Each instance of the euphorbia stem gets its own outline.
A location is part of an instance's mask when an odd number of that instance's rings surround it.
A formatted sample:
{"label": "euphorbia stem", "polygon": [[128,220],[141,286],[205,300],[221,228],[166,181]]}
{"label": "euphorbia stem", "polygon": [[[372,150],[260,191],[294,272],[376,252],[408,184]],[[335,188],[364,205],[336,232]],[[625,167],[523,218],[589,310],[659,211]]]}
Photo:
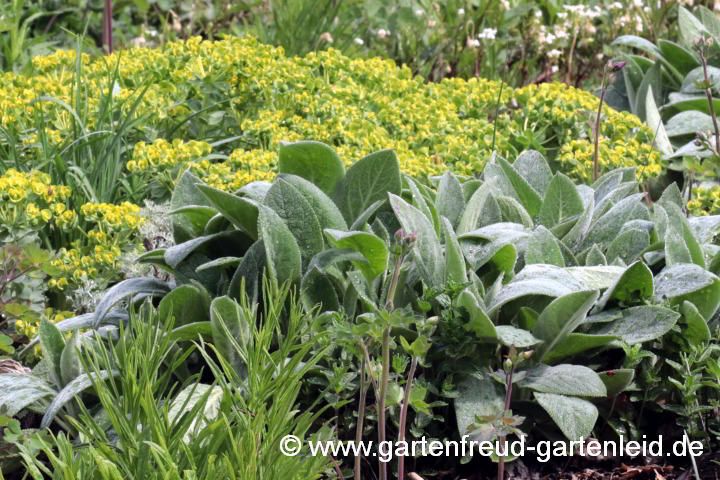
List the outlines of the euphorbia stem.
{"label": "euphorbia stem", "polygon": [[596,181],[599,177],[599,147],[600,125],[601,114],[602,110],[602,106],[606,89],[605,84],[605,74],[604,72],[601,88],[601,92],[600,101],[598,109],[595,123],[594,128],[595,137],[594,141],[593,164],[593,181]]}
{"label": "euphorbia stem", "polygon": [[[503,415],[506,415],[510,408],[510,404],[512,392],[512,379],[514,370],[514,366],[507,375],[506,380],[507,385],[506,388],[506,393],[504,407],[504,411]],[[504,480],[504,465],[505,461],[504,459],[507,452],[503,451],[501,456],[499,455],[498,469],[498,473],[497,480]],[[499,441],[499,444],[503,444],[505,440],[504,436],[498,437]]]}
{"label": "euphorbia stem", "polygon": [[[378,415],[378,434],[379,446],[383,446],[386,439],[385,398],[387,394],[387,390],[389,381],[390,365],[390,327],[389,325],[384,328],[382,347],[382,373],[379,393],[379,397],[377,401]],[[382,456],[379,456],[379,480],[387,480],[387,467],[386,463],[382,461]]]}
{"label": "euphorbia stem", "polygon": [[[365,409],[366,405],[366,396],[368,387],[365,381],[365,358],[364,356],[361,362],[360,389],[360,397],[356,433],[356,445],[360,445],[362,439]],[[354,480],[361,480],[361,456],[359,452],[355,457],[354,470]]]}
{"label": "euphorbia stem", "polygon": [[[407,417],[409,406],[409,399],[413,380],[418,361],[417,357],[413,356],[407,382],[405,388],[402,409],[400,413],[398,440],[399,445],[400,443],[405,441],[405,432]],[[398,459],[398,480],[404,480],[404,462],[405,458],[402,454]]]}

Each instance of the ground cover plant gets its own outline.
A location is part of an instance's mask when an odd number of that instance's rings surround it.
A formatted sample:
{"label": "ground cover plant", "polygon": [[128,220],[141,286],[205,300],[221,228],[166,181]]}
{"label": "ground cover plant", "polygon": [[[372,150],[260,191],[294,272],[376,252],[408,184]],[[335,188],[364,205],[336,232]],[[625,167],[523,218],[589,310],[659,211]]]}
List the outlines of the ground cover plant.
{"label": "ground cover plant", "polygon": [[[109,290],[94,313],[44,326],[61,345],[62,333],[86,329],[113,332],[148,308],[147,294],[156,298],[158,317],[171,321],[162,337],[179,341],[206,339],[226,366],[231,385],[243,385],[268,371],[247,361],[269,348],[257,346],[251,332],[264,326],[271,338],[298,338],[292,318],[309,318],[303,353],[312,359],[298,402],[319,413],[316,428],[339,439],[429,437],[455,439],[466,432],[480,440],[527,433],[532,438],[613,438],[656,433],[647,417],[669,411],[678,414],[675,432],[686,432],[713,449],[717,417],[710,413],[717,400],[717,384],[701,378],[717,378],[718,349],[710,347],[720,299],[719,250],[720,216],[686,217],[679,189],[671,184],[657,202],[648,204],[632,167],[607,173],[591,185],[575,184],[563,173],[554,173],[539,152],[527,151],[512,163],[493,155],[479,179],[445,173],[426,186],[401,173],[394,151],[386,150],[370,154],[346,169],[334,149],[317,142],[286,143],[280,148],[279,175],[273,182],[252,182],[234,194],[211,187],[186,170],[172,195],[174,229],[185,241],[169,248],[153,250],[139,259],[173,275],[174,283],[153,277],[125,280]],[[360,459],[331,459],[339,471],[375,469],[380,478],[406,471],[404,462],[367,467]],[[24,403],[44,412],[43,427],[67,417],[72,389],[60,401]],[[446,467],[419,458],[406,461],[426,475]],[[204,355],[185,366],[192,370],[217,363]],[[62,361],[71,342],[43,362]],[[298,302],[288,304],[287,288],[296,288]],[[257,322],[259,313],[277,323]],[[463,468],[489,468],[476,461]],[[190,359],[187,346],[176,353]],[[6,374],[0,379],[15,380],[18,374]],[[679,374],[701,383],[683,382]],[[48,396],[46,385],[36,398]]]}

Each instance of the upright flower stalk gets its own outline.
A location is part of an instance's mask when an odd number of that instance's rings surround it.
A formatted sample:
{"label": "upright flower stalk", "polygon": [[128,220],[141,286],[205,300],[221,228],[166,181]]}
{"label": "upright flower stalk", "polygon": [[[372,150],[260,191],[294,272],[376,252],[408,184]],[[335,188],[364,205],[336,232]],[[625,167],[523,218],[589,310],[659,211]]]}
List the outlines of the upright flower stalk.
{"label": "upright flower stalk", "polygon": [[602,107],[608,84],[611,83],[612,77],[611,75],[621,70],[627,65],[627,62],[608,62],[605,66],[602,79],[600,100],[594,126],[594,140],[593,163],[593,182],[599,178],[599,143],[601,120]]}

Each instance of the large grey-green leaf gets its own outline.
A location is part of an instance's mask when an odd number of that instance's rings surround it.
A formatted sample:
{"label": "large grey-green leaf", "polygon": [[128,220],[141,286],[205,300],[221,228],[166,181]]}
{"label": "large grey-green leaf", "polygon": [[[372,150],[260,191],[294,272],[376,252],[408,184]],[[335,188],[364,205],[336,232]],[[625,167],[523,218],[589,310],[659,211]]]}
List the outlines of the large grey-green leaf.
{"label": "large grey-green leaf", "polygon": [[373,153],[361,159],[355,163],[347,170],[345,178],[340,184],[334,198],[349,225],[353,223],[356,218],[371,205],[378,200],[386,200],[388,193],[397,195],[401,194],[401,180],[399,166],[394,151],[390,150],[383,150]]}
{"label": "large grey-green leaf", "polygon": [[611,242],[606,252],[606,261],[611,264],[620,258],[626,265],[640,258],[643,253],[650,245],[650,236],[647,231],[635,228],[629,228],[619,233]]}
{"label": "large grey-green leaf", "polygon": [[646,122],[650,128],[654,133],[654,143],[660,152],[666,155],[670,155],[673,153],[673,149],[663,124],[662,119],[655,102],[652,86],[649,86],[646,96],[645,108],[646,110]]}
{"label": "large grey-green leaf", "polygon": [[[663,68],[664,64],[658,61],[649,69],[645,73],[643,80],[638,89],[636,94],[635,113],[640,119],[647,120],[647,108],[646,100],[648,92],[654,92],[655,100],[656,105],[664,101],[661,94],[663,85]],[[650,127],[654,130],[655,126]]]}
{"label": "large grey-green leaf", "polygon": [[583,201],[574,183],[566,176],[559,172],[555,174],[549,185],[540,209],[538,218],[540,223],[546,227],[551,228],[556,225],[560,224],[576,215],[582,214],[585,209]]}
{"label": "large grey-green leaf", "polygon": [[301,141],[297,142],[280,142],[278,164],[278,172],[296,175],[311,182],[328,195],[333,195],[345,175],[345,171],[343,162],[332,148],[320,142],[312,141]]}
{"label": "large grey-green leaf", "polygon": [[445,267],[446,281],[452,281],[456,283],[464,283],[468,282],[467,270],[464,257],[450,220],[445,217],[442,217],[443,234],[445,241]]}
{"label": "large grey-green leaf", "polygon": [[647,299],[653,296],[654,292],[653,272],[641,261],[637,261],[628,267],[606,291],[598,301],[595,308],[596,312],[602,311],[610,300],[618,301],[626,305],[639,300]]}
{"label": "large grey-green leaf", "polygon": [[521,204],[515,199],[508,196],[500,195],[495,198],[501,213],[502,219],[505,222],[518,223],[523,225],[528,228],[533,228],[534,225],[532,219],[529,214]]}
{"label": "large grey-green leaf", "polygon": [[591,226],[587,234],[584,244],[585,247],[589,247],[593,244],[604,245],[609,245],[626,222],[638,219],[649,220],[649,214],[647,209],[642,203],[645,194],[641,193],[629,196],[619,202],[611,208]]}
{"label": "large grey-green leaf", "polygon": [[720,233],[720,215],[714,215],[710,216],[689,217],[688,221],[695,234],[696,239],[700,243],[711,243]]}
{"label": "large grey-green leaf", "polygon": [[240,305],[234,300],[224,295],[213,300],[210,309],[210,320],[212,328],[213,342],[216,349],[235,370],[242,380],[247,376],[247,356],[253,340],[252,334],[253,328],[250,322],[255,319],[248,318]]}
{"label": "large grey-green leaf", "polygon": [[[712,119],[710,115],[694,110],[687,110],[679,113],[670,118],[665,125],[666,132],[669,137],[673,137],[685,135],[693,135],[700,131],[712,130],[713,126]],[[717,79],[720,80],[720,69],[716,69],[718,73]]]}
{"label": "large grey-green leaf", "polygon": [[606,387],[608,397],[613,397],[621,393],[631,384],[635,374],[635,370],[631,369],[619,369],[605,372],[600,372],[599,375]]}
{"label": "large grey-green leaf", "polygon": [[220,212],[228,220],[237,228],[246,233],[254,240],[258,238],[257,221],[258,223],[258,203],[254,200],[234,195],[206,185],[198,185],[197,187],[206,198],[208,202]]}
{"label": "large grey-green leaf", "polygon": [[293,235],[285,223],[275,211],[263,205],[259,207],[258,227],[259,235],[263,242],[266,255],[266,261],[269,275],[281,284],[288,280],[292,282],[299,280],[302,267],[302,258],[300,249]]}
{"label": "large grey-green leaf", "polygon": [[340,249],[351,249],[362,254],[366,261],[353,261],[354,265],[365,275],[370,283],[378,276],[384,274],[388,267],[389,255],[386,243],[374,234],[360,231],[355,231],[347,232],[336,230],[326,229],[325,233],[333,247]]}
{"label": "large grey-green leaf", "polygon": [[545,342],[538,352],[538,358],[542,359],[546,354],[552,351],[557,344],[563,340],[579,326],[585,319],[588,312],[600,295],[597,290],[590,290],[567,294],[552,301],[541,313],[537,320],[532,334]]}
{"label": "large grey-green leaf", "polygon": [[342,230],[347,230],[347,225],[342,214],[330,197],[325,194],[322,190],[307,180],[298,176],[285,174],[277,176],[292,185],[297,191],[301,195],[305,198],[310,205],[320,224],[321,229],[330,228]]}
{"label": "large grey-green leaf", "polygon": [[563,255],[559,245],[554,235],[548,230],[544,226],[540,225],[536,229],[529,241],[525,256],[525,260],[526,264],[548,264],[563,267],[565,266]]}
{"label": "large grey-green leaf", "polygon": [[472,196],[468,201],[458,223],[457,231],[458,235],[472,231],[478,228],[497,223],[500,219],[499,208],[495,215],[494,210],[491,205],[494,201],[491,194],[496,190],[497,180],[488,180],[475,190]]}
{"label": "large grey-green leaf", "polygon": [[668,216],[668,224],[665,236],[665,256],[667,265],[673,265],[679,263],[693,263],[705,269],[705,264],[704,253],[699,243],[695,237],[694,233],[681,209],[673,203],[663,202],[662,206],[665,210]]}
{"label": "large grey-green leaf", "polygon": [[457,177],[448,170],[441,178],[437,190],[437,195],[435,205],[438,217],[447,217],[453,227],[457,226],[461,215],[465,207],[465,200],[462,186]]}
{"label": "large grey-green leaf", "polygon": [[54,398],[46,410],[40,424],[40,428],[44,429],[50,426],[53,420],[62,407],[76,396],[86,389],[92,386],[94,382],[102,381],[112,376],[119,376],[121,371],[115,370],[109,371],[103,370],[98,374],[94,373],[88,374],[83,374],[75,379],[64,387]]}
{"label": "large grey-green leaf", "polygon": [[541,197],[545,197],[553,176],[552,172],[545,158],[540,152],[533,150],[526,150],[520,154],[512,165],[515,169],[533,188]]}
{"label": "large grey-green leaf", "polygon": [[528,388],[537,392],[587,397],[605,397],[607,393],[604,383],[593,370],[585,366],[565,364],[554,366],[539,365],[527,371],[525,376],[517,383],[521,388]]}
{"label": "large grey-green leaf", "polygon": [[49,396],[53,396],[57,393],[52,386],[39,377],[31,374],[4,373],[0,375],[0,405],[6,409],[3,414],[11,417],[30,405],[39,400]]}
{"label": "large grey-green leaf", "polygon": [[517,348],[528,348],[543,342],[541,340],[535,337],[529,332],[526,330],[508,325],[500,325],[495,328],[498,340],[502,344],[508,347],[513,346]]}
{"label": "large grey-green leaf", "polygon": [[390,194],[390,203],[396,216],[406,233],[417,233],[417,240],[413,249],[413,259],[423,276],[424,281],[429,285],[438,285],[444,281],[444,260],[441,247],[434,228],[426,216],[421,212],[396,195]]}
{"label": "large grey-green leaf", "polygon": [[43,348],[43,352],[47,359],[51,368],[51,376],[56,385],[59,387],[63,385],[61,367],[61,361],[62,353],[65,348],[65,342],[62,335],[55,325],[44,318],[40,323],[39,330],[40,342]]}
{"label": "large grey-green leaf", "polygon": [[678,19],[680,36],[684,47],[691,50],[693,48],[695,40],[699,37],[711,36],[710,34],[701,21],[696,18],[693,14],[683,7],[679,5],[678,10]]}
{"label": "large grey-green leaf", "polygon": [[[469,375],[458,382],[458,396],[454,402],[457,425],[460,435],[468,434],[468,426],[476,423],[476,416],[486,416],[495,417],[504,414],[504,394],[502,386],[491,378],[491,372],[485,371],[480,375]],[[471,431],[469,434],[475,436],[482,432]]]}
{"label": "large grey-green leaf", "polygon": [[264,205],[270,208],[283,220],[295,239],[300,250],[303,267],[307,266],[314,255],[323,249],[324,243],[322,229],[318,218],[310,203],[305,198],[295,187],[283,178],[277,178],[265,197]]}
{"label": "large grey-green leaf", "polygon": [[555,422],[565,436],[569,439],[574,441],[578,441],[582,438],[587,439],[595,425],[598,415],[598,409],[589,401],[578,398],[548,393],[543,393],[535,392],[534,397]]}
{"label": "large grey-green leaf", "polygon": [[621,338],[626,342],[630,344],[634,344],[641,343],[659,338],[670,330],[676,323],[680,315],[673,311],[663,307],[651,305],[645,305],[621,310],[622,317],[609,323],[602,324],[591,333],[602,335],[615,335]]}
{"label": "large grey-green leaf", "polygon": [[69,384],[73,379],[79,377],[83,372],[83,367],[80,358],[79,349],[81,346],[81,335],[77,332],[73,332],[72,336],[66,344],[62,352],[60,362],[60,377],[63,385]]}
{"label": "large grey-green leaf", "polygon": [[[221,246],[223,251],[233,251],[236,253],[243,253],[245,245],[249,246],[250,239],[244,232],[238,231],[224,231],[218,233],[200,236],[189,240],[181,244],[174,245],[166,249],[163,255],[163,258],[166,264],[173,269],[177,269],[179,265],[197,251],[201,249],[211,249],[212,245],[216,247]],[[212,253],[218,253],[217,251]]]}
{"label": "large grey-green leaf", "polygon": [[115,285],[108,290],[98,305],[94,315],[94,327],[97,328],[103,321],[105,317],[116,304],[136,294],[163,295],[171,291],[172,285],[166,282],[153,278],[131,278],[123,281]]}
{"label": "large grey-green leaf", "polygon": [[656,295],[659,299],[668,298],[674,306],[686,300],[694,304],[705,319],[709,320],[716,311],[720,302],[720,279],[712,273],[694,264],[676,264],[663,270],[656,278]]}
{"label": "large grey-green leaf", "polygon": [[220,407],[224,392],[222,387],[203,384],[194,384],[186,387],[178,393],[169,405],[168,414],[168,420],[172,423],[180,421],[183,415],[193,411],[199,403],[201,406],[196,414],[193,418],[183,436],[183,440],[186,444],[191,442],[193,437],[205,429],[208,423],[214,421],[217,417],[220,411]]}
{"label": "large grey-green leaf", "polygon": [[633,35],[623,35],[613,40],[612,45],[618,45],[627,46],[641,50],[654,56],[657,56],[662,54],[660,50],[656,45],[644,38]]}
{"label": "large grey-green leaf", "polygon": [[542,198],[532,186],[511,164],[501,157],[496,157],[496,161],[501,167],[511,183],[520,202],[530,215],[533,216],[537,214],[542,203]]}

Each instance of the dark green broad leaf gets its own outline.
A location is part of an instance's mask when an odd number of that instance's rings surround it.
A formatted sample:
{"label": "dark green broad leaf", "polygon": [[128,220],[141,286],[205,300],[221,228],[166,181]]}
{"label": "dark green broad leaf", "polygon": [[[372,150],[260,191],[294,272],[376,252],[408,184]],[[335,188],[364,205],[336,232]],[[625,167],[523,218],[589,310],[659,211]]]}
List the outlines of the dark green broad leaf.
{"label": "dark green broad leaf", "polygon": [[265,197],[264,205],[272,209],[284,222],[295,239],[300,250],[303,268],[307,266],[314,255],[322,250],[324,246],[323,234],[319,219],[311,205],[296,188],[283,178],[277,178]]}
{"label": "dark green broad leaf", "polygon": [[533,216],[537,214],[542,203],[542,198],[532,186],[511,164],[501,157],[496,157],[497,162],[503,170],[513,187],[520,202],[530,215]]}
{"label": "dark green broad leaf", "polygon": [[259,236],[263,241],[266,257],[266,263],[269,276],[281,284],[287,281],[295,282],[300,279],[302,267],[302,258],[299,246],[289,228],[278,214],[270,208],[263,205],[259,206],[258,228]]}
{"label": "dark green broad leaf", "polygon": [[602,311],[610,300],[615,301],[625,305],[651,298],[654,293],[654,284],[652,271],[641,261],[637,261],[628,267],[618,279],[604,293],[598,301],[595,308],[596,312]]}
{"label": "dark green broad leaf", "polygon": [[657,45],[661,51],[664,58],[676,68],[680,74],[687,75],[690,71],[699,66],[699,62],[692,52],[674,42],[663,39],[659,39]]}
{"label": "dark green broad leaf", "polygon": [[254,240],[258,238],[258,203],[251,199],[237,196],[206,185],[198,185],[199,189],[210,204],[227,218],[235,227],[249,235]]}
{"label": "dark green broad leaf", "polygon": [[607,397],[613,397],[623,392],[633,381],[635,373],[635,369],[619,369],[597,373],[605,385],[607,390]]}
{"label": "dark green broad leaf", "polygon": [[[267,265],[265,245],[263,241],[257,241],[249,248],[235,272],[230,282],[227,293],[229,297],[239,301],[245,293],[247,294],[252,303],[257,303],[260,294],[262,278]],[[244,291],[241,287],[244,281]]]}
{"label": "dark green broad leaf", "polygon": [[410,205],[398,196],[390,193],[390,203],[399,222],[407,233],[417,233],[417,240],[413,249],[413,259],[422,275],[425,282],[429,285],[437,285],[445,279],[444,268],[444,260],[440,243],[434,228],[427,217],[419,210]]}
{"label": "dark green broad leaf", "polygon": [[539,365],[527,371],[525,376],[518,383],[519,387],[531,389],[536,392],[548,393],[586,397],[607,397],[607,391],[603,382],[593,370],[585,366],[565,364],[555,366]]}
{"label": "dark green broad leaf", "polygon": [[536,337],[545,342],[538,352],[538,358],[542,359],[547,354],[553,350],[558,343],[562,341],[580,325],[584,322],[588,312],[600,295],[597,289],[572,293],[562,296],[554,300],[543,310],[538,318],[532,333]]}
{"label": "dark green broad leaf", "polygon": [[597,335],[578,333],[571,333],[555,345],[552,351],[545,355],[543,359],[544,363],[552,365],[568,357],[585,352],[592,349],[601,348],[618,339],[619,337],[611,335]]}
{"label": "dark green broad leaf", "polygon": [[685,300],[692,302],[703,317],[708,320],[714,315],[720,303],[720,279],[715,275],[699,266],[692,264],[676,264],[663,270],[656,278],[656,296],[660,299],[668,298],[672,305],[681,305]]}
{"label": "dark green broad leaf", "polygon": [[549,228],[562,223],[574,216],[582,214],[585,209],[583,201],[574,183],[566,176],[558,172],[555,175],[549,185],[541,207],[539,213],[539,223]]}
{"label": "dark green broad leaf", "polygon": [[158,306],[158,313],[162,321],[169,321],[170,317],[174,317],[174,328],[180,327],[187,324],[197,322],[209,320],[210,295],[205,291],[201,291],[201,287],[193,285],[183,285],[174,289],[163,298]]}
{"label": "dark green broad leaf", "polygon": [[202,272],[215,269],[224,270],[228,268],[235,267],[242,262],[243,257],[238,257],[228,256],[226,257],[221,257],[206,263],[196,268],[196,272]]}
{"label": "dark green broad leaf", "polygon": [[250,321],[254,318],[249,318],[241,306],[234,300],[226,296],[213,299],[210,308],[210,320],[212,328],[213,343],[218,352],[235,370],[242,380],[247,377],[247,356],[253,341],[253,326]]}
{"label": "dark green broad leaf", "polygon": [[661,50],[656,45],[642,37],[631,35],[623,35],[613,40],[612,45],[618,45],[625,46],[637,49],[654,56],[662,55]]}
{"label": "dark green broad leaf", "polygon": [[[175,328],[169,333],[169,342],[198,341],[201,337],[204,341],[213,342],[212,329],[212,322],[205,320],[203,321],[189,323],[179,327]],[[208,315],[209,313],[209,307],[208,309]]]}
{"label": "dark green broad leaf", "polygon": [[330,244],[337,249],[351,249],[359,253],[364,257],[365,261],[353,261],[354,265],[362,272],[370,283],[378,276],[384,274],[388,267],[389,255],[386,243],[374,234],[360,231],[355,231],[347,232],[336,230],[326,229],[325,232]]}
{"label": "dark green broad leaf", "polygon": [[238,231],[225,231],[219,233],[208,235],[204,235],[170,247],[165,250],[163,257],[165,264],[174,269],[194,253],[206,249],[218,249],[223,252],[233,253],[242,255],[246,249],[250,244],[249,238],[244,232]]}
{"label": "dark green broad leaf", "polygon": [[520,154],[512,165],[517,172],[524,178],[541,197],[545,197],[553,176],[552,172],[545,157],[539,152],[534,150],[526,150]]}
{"label": "dark green broad leaf", "polygon": [[465,207],[465,200],[462,185],[455,175],[448,170],[440,179],[437,189],[437,193],[435,205],[438,217],[446,217],[454,228],[457,227],[460,217]]}
{"label": "dark green broad leaf", "polygon": [[[207,199],[198,188],[198,185],[204,185],[203,181],[194,175],[189,170],[184,172],[176,182],[170,202],[170,209],[174,211],[183,207],[194,206],[203,206],[212,207]],[[202,231],[196,231],[196,226],[188,219],[183,216],[180,216],[173,219],[173,228],[174,238],[177,243],[181,243],[202,233]]]}
{"label": "dark green broad leaf", "polygon": [[563,254],[557,241],[554,235],[548,230],[544,226],[540,225],[536,229],[529,241],[525,256],[525,260],[526,264],[549,264],[564,268],[565,264]]}
{"label": "dark green broad leaf", "polygon": [[579,398],[549,393],[534,392],[534,397],[555,422],[563,434],[571,441],[578,441],[582,438],[587,439],[594,428],[598,415],[598,410],[591,402]]}
{"label": "dark green broad leaf", "polygon": [[60,361],[60,377],[63,386],[68,384],[73,380],[84,373],[83,367],[80,358],[81,336],[78,332],[74,332],[66,344],[64,349],[63,349]]}
{"label": "dark green broad leaf", "polygon": [[303,196],[311,206],[312,210],[317,217],[322,229],[329,228],[341,230],[347,230],[347,225],[342,214],[330,197],[326,195],[323,191],[310,182],[299,176],[282,174],[278,178],[287,182],[295,188],[299,194]]}
{"label": "dark green broad leaf", "polygon": [[335,202],[338,206],[348,224],[353,223],[358,216],[376,201],[387,199],[388,194],[400,195],[402,186],[399,167],[396,156],[393,150],[383,150],[373,153],[361,159],[355,163],[347,170],[345,178],[339,185],[334,197]]}
{"label": "dark green broad leaf", "polygon": [[338,186],[345,177],[345,170],[343,162],[332,148],[322,143],[313,141],[300,141],[298,142],[281,142],[279,148],[278,173],[296,175],[310,181],[329,196],[334,194]]}
{"label": "dark green broad leaf", "polygon": [[192,232],[196,235],[201,235],[204,231],[207,224],[218,212],[215,208],[209,206],[199,205],[189,205],[170,211],[168,214],[174,216],[176,222],[178,217],[183,217],[191,227]]}
{"label": "dark green broad leaf", "polygon": [[153,295],[157,295],[161,296],[167,294],[172,288],[171,284],[154,278],[132,278],[123,281],[115,285],[108,290],[98,305],[94,314],[94,328],[98,327],[116,304],[137,294]]}
{"label": "dark green broad leaf", "polygon": [[330,276],[321,270],[317,266],[313,266],[304,275],[301,281],[301,286],[300,290],[302,303],[306,311],[311,312],[315,307],[319,306],[319,312],[336,311],[340,311],[340,301]]}
{"label": "dark green broad leaf", "polygon": [[695,305],[688,301],[684,301],[681,306],[681,310],[686,327],[682,332],[682,336],[689,342],[694,345],[700,345],[710,341],[711,337],[711,333],[706,321],[695,306]]}
{"label": "dark green broad leaf", "polygon": [[457,306],[466,310],[469,316],[469,321],[465,326],[465,330],[473,332],[480,339],[486,341],[495,341],[497,338],[496,328],[492,322],[480,306],[476,298],[469,289],[465,288],[460,294],[457,299]]}
{"label": "dark green broad leaf", "polygon": [[456,236],[450,221],[446,217],[442,217],[443,235],[445,239],[445,266],[446,282],[451,281],[458,283],[468,283],[467,271],[463,254]]}
{"label": "dark green broad leaf", "polygon": [[543,342],[541,340],[533,336],[529,331],[508,325],[501,325],[496,327],[495,326],[498,340],[501,344],[508,347],[513,346],[517,348],[529,348]]}
{"label": "dark green broad leaf", "polygon": [[661,337],[675,325],[680,315],[672,310],[658,306],[644,305],[621,310],[622,317],[611,322],[600,325],[591,333],[601,335],[614,335],[619,337],[630,345],[654,340]]}
{"label": "dark green broad leaf", "polygon": [[65,348],[65,341],[61,333],[56,326],[44,318],[40,323],[38,333],[45,358],[49,361],[51,376],[55,384],[59,387],[63,387],[62,377],[61,360],[63,351]]}
{"label": "dark green broad leaf", "polygon": [[473,375],[464,376],[457,384],[458,395],[454,402],[456,419],[460,435],[468,434],[474,436],[481,433],[475,430],[469,432],[468,428],[475,423],[477,416],[497,417],[504,413],[504,393],[502,385],[491,378],[492,371],[483,371]]}

